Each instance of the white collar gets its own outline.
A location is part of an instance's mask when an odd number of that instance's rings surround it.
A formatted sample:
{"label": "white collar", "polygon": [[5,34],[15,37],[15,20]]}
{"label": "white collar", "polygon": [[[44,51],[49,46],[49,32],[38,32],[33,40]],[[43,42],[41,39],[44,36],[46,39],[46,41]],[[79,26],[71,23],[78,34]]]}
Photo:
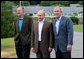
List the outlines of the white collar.
{"label": "white collar", "polygon": [[42,21],[37,21],[40,22],[44,22],[45,21],[45,17]]}
{"label": "white collar", "polygon": [[[59,19],[59,22],[61,20],[62,16],[62,14]],[[57,19],[57,18],[56,17],[56,19]]]}

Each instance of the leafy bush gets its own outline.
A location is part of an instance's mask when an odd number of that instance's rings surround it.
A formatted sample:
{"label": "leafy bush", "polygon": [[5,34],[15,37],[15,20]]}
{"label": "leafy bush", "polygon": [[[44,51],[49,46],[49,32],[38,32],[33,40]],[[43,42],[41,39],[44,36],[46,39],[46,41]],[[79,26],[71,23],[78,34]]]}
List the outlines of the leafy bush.
{"label": "leafy bush", "polygon": [[2,1],[1,4],[1,38],[13,37],[14,33],[14,27],[13,22],[15,21],[13,21],[16,17],[18,15],[13,14],[12,12],[12,8],[13,2],[6,1]]}
{"label": "leafy bush", "polygon": [[78,24],[78,20],[80,20],[76,17],[70,17],[73,23],[73,25],[74,25]]}

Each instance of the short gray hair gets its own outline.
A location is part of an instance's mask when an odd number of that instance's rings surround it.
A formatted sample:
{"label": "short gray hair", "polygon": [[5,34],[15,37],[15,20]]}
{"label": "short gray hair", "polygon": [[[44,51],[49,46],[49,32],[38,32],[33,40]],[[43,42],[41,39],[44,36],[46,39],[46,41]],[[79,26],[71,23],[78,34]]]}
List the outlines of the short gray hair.
{"label": "short gray hair", "polygon": [[24,7],[22,6],[17,6],[17,8],[22,7],[22,10],[24,10]]}
{"label": "short gray hair", "polygon": [[58,6],[53,9],[57,8],[60,8],[60,11],[63,11],[63,8]]}

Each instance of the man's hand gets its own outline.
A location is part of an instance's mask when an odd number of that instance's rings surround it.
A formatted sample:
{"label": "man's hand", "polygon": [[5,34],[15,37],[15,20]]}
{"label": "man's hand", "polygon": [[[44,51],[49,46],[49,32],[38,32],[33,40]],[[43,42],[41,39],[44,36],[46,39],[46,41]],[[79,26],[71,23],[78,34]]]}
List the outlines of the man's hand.
{"label": "man's hand", "polygon": [[67,51],[71,51],[71,45],[67,45]]}
{"label": "man's hand", "polygon": [[33,53],[35,51],[33,47],[32,46],[31,50]]}
{"label": "man's hand", "polygon": [[52,50],[51,46],[50,48],[49,46],[49,52],[53,51]]}

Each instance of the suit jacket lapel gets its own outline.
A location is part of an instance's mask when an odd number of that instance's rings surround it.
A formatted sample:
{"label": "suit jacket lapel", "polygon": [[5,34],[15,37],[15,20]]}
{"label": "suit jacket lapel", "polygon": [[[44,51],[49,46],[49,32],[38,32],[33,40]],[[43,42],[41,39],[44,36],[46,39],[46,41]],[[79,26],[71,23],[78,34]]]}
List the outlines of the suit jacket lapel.
{"label": "suit jacket lapel", "polygon": [[19,33],[19,20],[17,18],[17,27]]}
{"label": "suit jacket lapel", "polygon": [[55,34],[56,35],[57,35],[56,26],[55,27],[56,21],[55,19],[53,24],[54,28],[53,26]]}
{"label": "suit jacket lapel", "polygon": [[62,15],[59,25],[58,35],[59,34],[60,28],[63,20],[64,20]]}
{"label": "suit jacket lapel", "polygon": [[[36,27],[35,28],[37,36],[37,37],[38,38],[38,21],[35,25]],[[39,40],[37,39],[37,41]]]}
{"label": "suit jacket lapel", "polygon": [[[18,31],[19,33],[19,19],[17,19],[17,23]],[[22,23],[21,31],[22,33],[22,28],[24,24],[24,19]]]}
{"label": "suit jacket lapel", "polygon": [[45,20],[42,28],[41,34],[41,36],[43,32],[46,25],[46,21]]}
{"label": "suit jacket lapel", "polygon": [[22,23],[21,31],[21,33],[24,25],[25,18],[25,16]]}
{"label": "suit jacket lapel", "polygon": [[22,16],[24,17],[23,20],[21,30],[22,33],[23,27],[25,25],[26,19],[26,15]]}

